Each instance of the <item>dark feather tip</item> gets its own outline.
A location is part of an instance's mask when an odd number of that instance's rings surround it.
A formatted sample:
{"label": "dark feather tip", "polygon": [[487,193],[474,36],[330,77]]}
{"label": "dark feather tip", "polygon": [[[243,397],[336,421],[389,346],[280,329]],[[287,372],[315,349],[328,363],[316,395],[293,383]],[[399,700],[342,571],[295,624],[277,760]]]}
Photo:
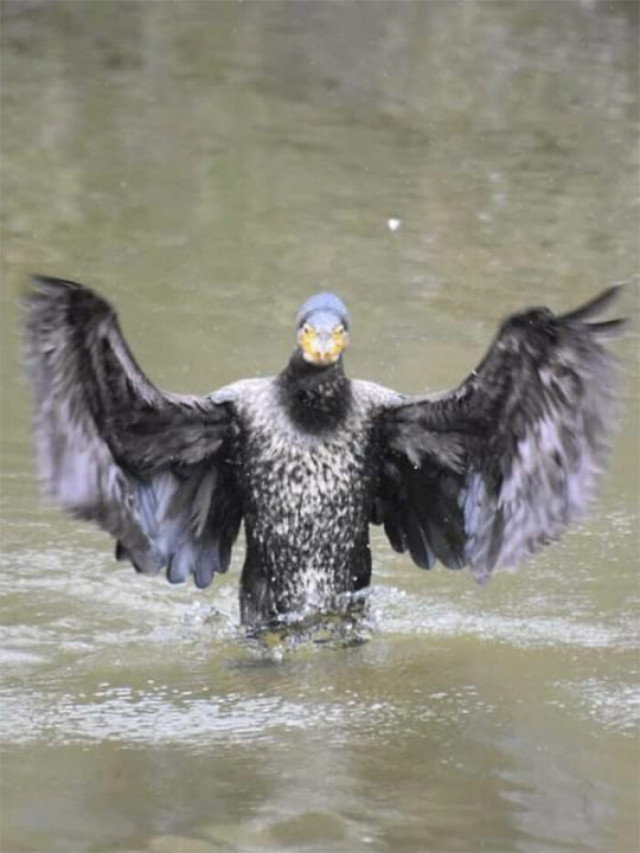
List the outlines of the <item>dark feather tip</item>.
{"label": "dark feather tip", "polygon": [[560,316],[559,319],[568,322],[576,322],[586,320],[599,314],[609,307],[619,296],[624,285],[613,285],[602,292],[594,298],[576,309]]}
{"label": "dark feather tip", "polygon": [[597,323],[592,323],[586,324],[588,329],[599,337],[610,338],[615,338],[619,336],[629,327],[630,323],[629,318],[620,318]]}
{"label": "dark feather tip", "polygon": [[40,274],[32,274],[30,278],[32,285],[36,288],[47,292],[56,292],[72,290],[86,290],[83,286],[75,282],[54,277],[47,276]]}

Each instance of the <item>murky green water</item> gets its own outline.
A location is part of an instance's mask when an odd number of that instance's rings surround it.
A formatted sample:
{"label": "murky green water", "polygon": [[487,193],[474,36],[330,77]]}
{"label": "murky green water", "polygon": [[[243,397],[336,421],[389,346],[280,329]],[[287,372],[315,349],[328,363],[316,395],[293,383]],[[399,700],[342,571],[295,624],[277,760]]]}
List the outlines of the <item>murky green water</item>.
{"label": "murky green water", "polygon": [[[638,850],[638,390],[637,327],[616,348],[627,367],[624,418],[611,468],[589,522],[513,575],[504,573],[481,591],[466,573],[420,572],[377,537],[368,642],[345,649],[334,643],[259,650],[238,632],[237,567],[205,593],[138,576],[114,562],[107,538],[43,503],[34,484],[27,397],[19,378],[17,297],[30,270],[77,278],[103,290],[119,308],[126,334],[143,365],[162,387],[202,393],[240,377],[277,372],[291,349],[294,309],[314,289],[333,288],[347,300],[355,319],[350,373],[412,392],[453,385],[479,360],[501,315],[533,302],[566,309],[608,284],[637,274],[637,5],[632,3],[294,3],[3,2],[2,449],[2,851],[447,851]],[[633,285],[623,307],[638,309]]]}

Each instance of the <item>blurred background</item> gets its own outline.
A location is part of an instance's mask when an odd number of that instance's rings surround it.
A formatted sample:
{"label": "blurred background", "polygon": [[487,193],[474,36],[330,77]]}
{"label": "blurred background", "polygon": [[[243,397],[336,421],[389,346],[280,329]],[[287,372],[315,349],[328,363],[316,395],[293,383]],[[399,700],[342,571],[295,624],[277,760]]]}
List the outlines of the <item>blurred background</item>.
{"label": "blurred background", "polygon": [[334,290],[347,302],[354,320],[348,372],[411,393],[455,385],[479,361],[502,316],[532,303],[567,310],[614,282],[629,281],[620,310],[638,317],[638,4],[634,2],[188,2],[3,1],[2,8],[1,442],[2,462],[2,850],[260,851],[637,850],[638,742],[639,385],[637,324],[615,348],[624,367],[624,409],[612,463],[589,521],[514,574],[502,574],[480,591],[467,573],[421,572],[374,535],[374,584],[366,643],[256,649],[237,629],[238,550],[232,570],[205,593],[139,576],[114,561],[107,536],[66,518],[40,498],[33,471],[28,395],[20,374],[19,296],[31,271],[76,279],[100,290],[115,304],[132,350],[155,382],[172,390],[203,393],[239,378],[276,373],[292,351],[296,307],[317,289]]}

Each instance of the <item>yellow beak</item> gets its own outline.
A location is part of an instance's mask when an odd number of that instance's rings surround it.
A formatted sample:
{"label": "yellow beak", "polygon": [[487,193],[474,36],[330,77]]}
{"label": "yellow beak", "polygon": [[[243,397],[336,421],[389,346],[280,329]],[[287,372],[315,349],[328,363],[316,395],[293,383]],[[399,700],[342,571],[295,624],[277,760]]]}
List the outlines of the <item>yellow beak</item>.
{"label": "yellow beak", "polygon": [[348,344],[348,334],[343,326],[337,326],[330,330],[316,329],[309,323],[304,323],[298,334],[298,342],[305,360],[311,363],[324,366],[335,363]]}

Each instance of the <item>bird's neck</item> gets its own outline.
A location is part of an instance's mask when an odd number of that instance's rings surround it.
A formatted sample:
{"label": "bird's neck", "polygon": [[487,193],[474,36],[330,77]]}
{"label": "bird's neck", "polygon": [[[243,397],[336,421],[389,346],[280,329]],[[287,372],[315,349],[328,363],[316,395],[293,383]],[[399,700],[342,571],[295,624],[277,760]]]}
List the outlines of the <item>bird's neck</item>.
{"label": "bird's neck", "polygon": [[351,404],[351,387],[349,381],[345,375],[341,358],[335,363],[326,367],[319,367],[306,362],[298,349],[292,356],[287,366],[278,377],[281,400],[293,422],[303,431],[313,433],[322,433],[336,428],[347,418]]}

